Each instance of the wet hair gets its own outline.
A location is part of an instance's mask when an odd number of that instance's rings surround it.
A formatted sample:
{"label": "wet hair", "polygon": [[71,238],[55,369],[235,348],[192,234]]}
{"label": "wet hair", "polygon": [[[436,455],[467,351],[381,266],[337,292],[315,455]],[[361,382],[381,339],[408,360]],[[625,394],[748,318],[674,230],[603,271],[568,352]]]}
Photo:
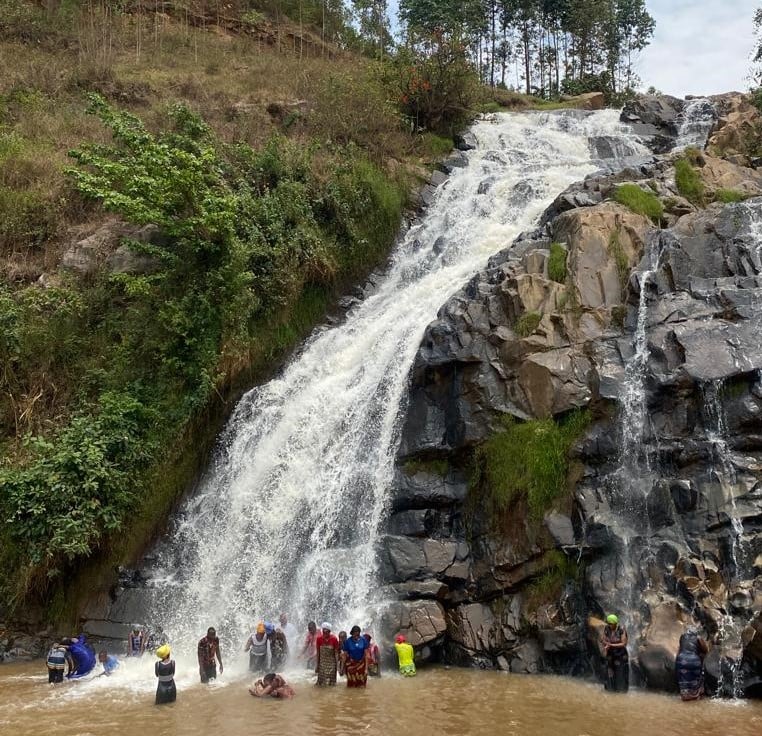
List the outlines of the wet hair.
{"label": "wet hair", "polygon": [[347,637],[347,632],[345,631],[340,631],[338,635],[339,640],[340,639],[344,638],[345,640]]}
{"label": "wet hair", "polygon": [[309,631],[317,630],[317,626],[315,622],[314,621],[310,621],[307,626]]}
{"label": "wet hair", "polygon": [[103,649],[99,651],[99,656],[101,655],[108,656],[108,654],[107,650]]}
{"label": "wet hair", "polygon": [[361,629],[358,625],[354,625],[351,629],[350,631],[350,635],[354,636],[355,634],[359,634],[361,633]]}
{"label": "wet hair", "polygon": [[275,673],[268,673],[262,678],[262,682],[266,685],[270,685],[274,679],[275,679],[276,675]]}
{"label": "wet hair", "polygon": [[216,631],[214,627],[209,627],[207,631],[207,636],[212,635],[212,636],[216,636]]}

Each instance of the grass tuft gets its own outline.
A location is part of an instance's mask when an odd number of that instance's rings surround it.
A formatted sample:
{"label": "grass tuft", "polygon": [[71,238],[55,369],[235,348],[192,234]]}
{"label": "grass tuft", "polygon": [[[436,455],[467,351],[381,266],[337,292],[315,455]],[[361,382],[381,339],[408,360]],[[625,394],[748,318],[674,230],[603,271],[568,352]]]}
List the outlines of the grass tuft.
{"label": "grass tuft", "polygon": [[751,196],[738,190],[728,189],[717,189],[714,195],[715,201],[727,204],[742,202],[749,198]]}
{"label": "grass tuft", "polygon": [[622,184],[616,188],[614,197],[617,202],[627,207],[634,212],[649,217],[655,224],[660,224],[664,214],[664,209],[662,204],[658,197],[653,193],[642,189],[638,186],[634,184]]}
{"label": "grass tuft", "polygon": [[704,206],[705,202],[705,190],[704,185],[698,172],[691,164],[688,158],[680,158],[675,163],[675,179],[677,188],[679,192],[683,197],[696,206]]}
{"label": "grass tuft", "polygon": [[550,244],[550,253],[548,261],[548,275],[550,279],[559,283],[565,283],[567,275],[567,249],[559,243],[555,242]]}
{"label": "grass tuft", "polygon": [[584,433],[590,422],[590,414],[586,411],[575,411],[560,421],[550,419],[529,421],[521,423],[510,417],[504,419],[504,429],[487,440],[477,452],[478,482],[484,482],[494,510],[504,510],[521,495],[526,497],[531,517],[540,519],[565,492],[568,469],[568,453],[573,443]]}
{"label": "grass tuft", "polygon": [[521,337],[527,337],[534,333],[538,327],[542,319],[542,315],[535,312],[527,312],[518,319],[514,325],[514,331]]}

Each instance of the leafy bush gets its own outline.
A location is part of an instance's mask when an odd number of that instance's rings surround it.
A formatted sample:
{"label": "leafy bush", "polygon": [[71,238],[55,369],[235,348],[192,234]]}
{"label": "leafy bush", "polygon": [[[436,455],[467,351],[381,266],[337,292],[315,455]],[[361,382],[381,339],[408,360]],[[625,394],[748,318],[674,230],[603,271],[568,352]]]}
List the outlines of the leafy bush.
{"label": "leafy bush", "polygon": [[705,202],[704,193],[705,195],[704,185],[699,174],[691,164],[687,158],[680,158],[675,163],[675,179],[677,188],[680,194],[693,204],[697,206],[703,206]]}
{"label": "leafy bush", "polygon": [[565,247],[559,243],[553,242],[550,246],[550,252],[548,262],[548,277],[552,280],[562,284],[566,281],[567,273],[567,251]]}
{"label": "leafy bush", "polygon": [[479,94],[479,87],[477,75],[468,57],[466,44],[456,35],[437,32],[421,35],[418,42],[401,49],[393,59],[387,63],[385,83],[395,94],[401,110],[414,127],[451,135],[468,120]]}
{"label": "leafy bush", "polygon": [[54,438],[29,437],[27,441],[29,460],[20,467],[0,471],[0,485],[3,489],[3,502],[7,510],[11,536],[23,549],[26,562],[33,566],[39,566],[52,576],[60,572],[62,562],[90,553],[106,534],[119,529],[140,488],[135,483],[135,476],[150,458],[152,448],[145,440],[144,435],[152,417],[141,404],[130,396],[104,393],[95,411],[78,413]]}
{"label": "leafy bush", "polygon": [[[404,198],[402,190],[388,179],[355,146],[307,147],[275,137],[261,150],[222,144],[200,117],[182,105],[169,108],[170,128],[154,135],[141,121],[93,96],[90,108],[112,133],[112,144],[83,145],[71,154],[78,165],[67,172],[81,194],[133,224],[158,227],[149,242],[124,241],[134,252],[152,257],[155,266],[149,274],[96,274],[87,285],[75,281],[58,289],[0,290],[0,418],[8,436],[22,424],[28,439],[8,457],[0,482],[0,507],[11,522],[11,542],[19,548],[12,564],[30,573],[0,582],[8,597],[23,597],[26,586],[89,554],[143,514],[144,509],[170,507],[173,488],[163,489],[162,505],[154,503],[147,480],[232,374],[243,366],[257,372],[306,333],[324,311],[338,284],[375,266],[396,234]],[[39,405],[80,407],[68,416],[58,408],[55,431],[34,418]],[[25,407],[8,401],[8,397],[31,397]],[[22,534],[31,541],[27,547],[17,546]]]}
{"label": "leafy bush", "polygon": [[484,483],[495,510],[504,510],[519,496],[526,496],[531,515],[538,520],[565,493],[568,470],[568,453],[573,443],[583,434],[591,421],[587,411],[575,411],[559,422],[550,419],[529,421],[520,423],[509,416],[504,422],[504,430],[495,434],[480,447],[477,453],[478,476],[477,482]]}
{"label": "leafy bush", "polygon": [[664,212],[663,205],[656,195],[651,192],[643,190],[638,186],[634,184],[622,184],[615,189],[614,199],[619,203],[627,207],[634,212],[648,217],[657,224],[661,222]]}
{"label": "leafy bush", "polygon": [[527,337],[534,333],[542,320],[542,315],[535,312],[527,312],[518,319],[514,325],[514,332],[522,337]]}

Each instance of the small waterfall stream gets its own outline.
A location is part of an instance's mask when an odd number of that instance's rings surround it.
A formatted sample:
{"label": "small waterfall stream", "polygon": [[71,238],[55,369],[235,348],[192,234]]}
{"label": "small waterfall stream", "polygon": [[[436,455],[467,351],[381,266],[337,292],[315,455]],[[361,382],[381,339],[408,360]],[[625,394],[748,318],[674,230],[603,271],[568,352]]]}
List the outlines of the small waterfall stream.
{"label": "small waterfall stream", "polygon": [[198,489],[180,510],[165,541],[158,548],[152,573],[154,621],[172,634],[175,641],[192,642],[213,623],[223,638],[237,647],[255,620],[286,610],[294,621],[329,618],[339,623],[367,623],[372,615],[376,570],[376,544],[385,515],[410,367],[425,329],[445,300],[485,264],[489,256],[510,244],[521,231],[531,226],[557,194],[596,169],[596,139],[617,140],[616,152],[634,156],[648,154],[618,121],[617,110],[592,113],[512,114],[477,123],[473,129],[479,148],[468,153],[468,167],[457,169],[439,189],[428,211],[402,238],[383,277],[363,301],[355,305],[341,325],[316,330],[281,376],[249,392],[240,402],[224,434],[218,456]]}
{"label": "small waterfall stream", "polygon": [[705,98],[700,98],[689,101],[678,119],[678,134],[673,150],[677,152],[691,147],[701,149],[705,147],[710,132],[717,118],[717,114],[711,101]]}

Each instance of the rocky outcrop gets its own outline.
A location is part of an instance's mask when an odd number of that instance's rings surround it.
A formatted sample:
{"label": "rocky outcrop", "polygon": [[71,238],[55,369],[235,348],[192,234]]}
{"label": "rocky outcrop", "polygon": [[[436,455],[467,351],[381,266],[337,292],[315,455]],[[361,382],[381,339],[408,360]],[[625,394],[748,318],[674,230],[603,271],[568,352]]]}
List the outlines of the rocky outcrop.
{"label": "rocky outcrop", "polygon": [[128,225],[118,220],[109,220],[88,236],[75,242],[64,252],[61,264],[63,269],[84,276],[93,275],[104,267],[112,274],[147,274],[157,270],[159,263],[154,257],[142,253],[130,246],[130,242],[139,245],[166,245],[166,240],[156,225],[147,225],[139,228]]}
{"label": "rocky outcrop", "polygon": [[622,121],[631,125],[633,129],[655,153],[664,153],[671,150],[678,135],[681,114],[685,108],[686,102],[680,99],[663,95],[639,95],[625,103],[622,115]]}
{"label": "rocky outcrop", "polygon": [[[562,194],[543,216],[539,230],[522,236],[448,302],[427,330],[413,368],[393,506],[381,554],[383,575],[406,609],[441,610],[444,627],[419,635],[431,657],[454,663],[524,672],[596,672],[601,662],[597,642],[603,613],[618,610],[629,627],[634,676],[649,687],[674,688],[674,658],[680,634],[692,626],[713,643],[708,668],[710,684],[727,693],[762,689],[762,627],[758,613],[762,599],[762,357],[762,180],[756,172],[706,154],[697,164],[708,190],[731,188],[754,196],[745,202],[701,208],[679,203],[672,158],[663,157],[614,174],[594,175]],[[592,424],[572,447],[567,496],[552,503],[542,519],[532,518],[520,495],[500,514],[489,505],[489,487],[469,479],[482,461],[477,449],[502,428],[506,414],[520,421],[562,417],[581,407],[591,412]],[[655,193],[670,208],[663,228],[611,200],[617,185],[628,181]],[[628,108],[656,135],[673,136],[681,105],[668,100]],[[559,252],[566,268],[559,273]]]}
{"label": "rocky outcrop", "polygon": [[752,103],[748,95],[733,93],[712,98],[718,111],[718,119],[707,143],[707,150],[710,154],[720,157],[729,157],[737,163],[744,163],[748,164],[762,153],[762,114]]}

